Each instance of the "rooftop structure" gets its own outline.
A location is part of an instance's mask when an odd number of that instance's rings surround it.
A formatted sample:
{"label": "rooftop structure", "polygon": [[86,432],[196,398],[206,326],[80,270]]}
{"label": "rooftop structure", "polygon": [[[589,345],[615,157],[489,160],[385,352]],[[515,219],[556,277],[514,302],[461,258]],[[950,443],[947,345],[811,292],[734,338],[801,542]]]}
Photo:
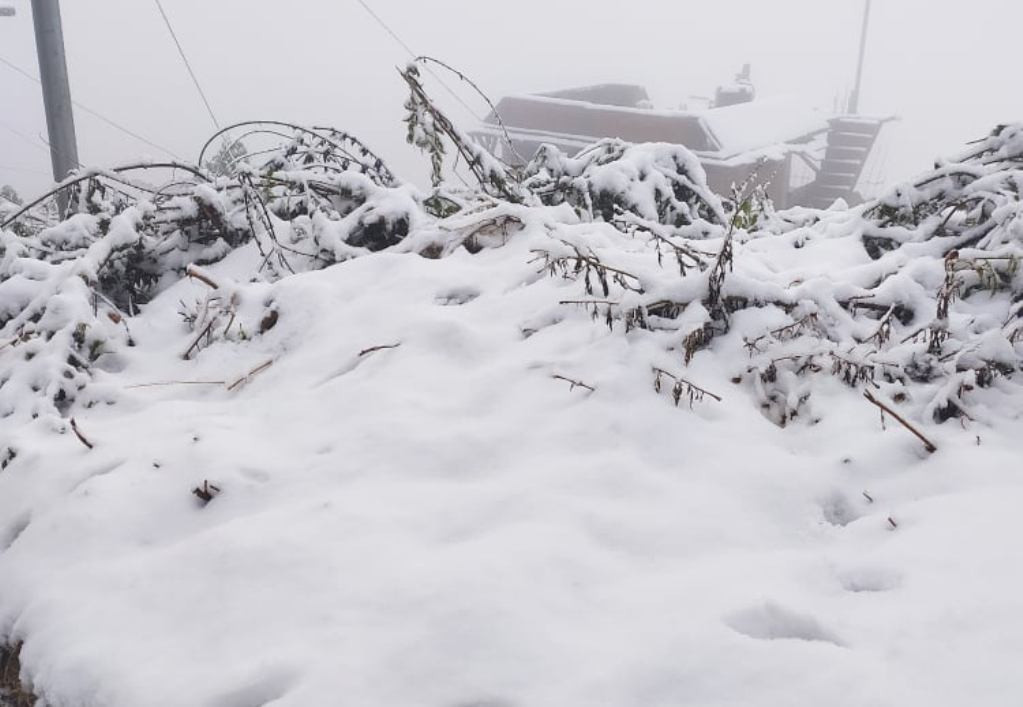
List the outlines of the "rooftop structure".
{"label": "rooftop structure", "polygon": [[[474,134],[511,164],[530,160],[542,144],[553,144],[570,155],[602,138],[617,138],[632,143],[660,142],[683,145],[697,155],[703,165],[711,188],[724,195],[755,171],[757,181],[768,182],[768,193],[780,208],[803,205],[825,208],[840,197],[851,203],[859,201],[856,185],[884,120],[870,118],[829,116],[794,98],[757,99],[747,65],[732,84],[718,89],[713,106],[699,110],[653,110],[645,88],[626,84],[600,84],[548,93],[504,97]],[[500,123],[508,130],[510,146]]]}

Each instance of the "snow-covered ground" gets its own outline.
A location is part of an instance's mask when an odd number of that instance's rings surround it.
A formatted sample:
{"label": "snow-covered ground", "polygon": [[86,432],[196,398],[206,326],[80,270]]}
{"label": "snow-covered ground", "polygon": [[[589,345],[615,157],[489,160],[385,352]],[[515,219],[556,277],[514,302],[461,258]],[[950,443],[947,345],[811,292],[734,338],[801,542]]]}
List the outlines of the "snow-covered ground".
{"label": "snow-covered ground", "polygon": [[[281,151],[219,179],[192,167],[190,180],[158,191],[137,183],[134,171],[79,174],[82,212],[49,229],[14,220],[0,227],[0,646],[20,660],[20,683],[51,707],[676,707],[907,707],[1016,706],[1023,694],[1023,595],[1021,581],[1023,280],[1023,126],[1009,126],[974,146],[967,155],[854,210],[774,212],[744,187],[729,206],[708,191],[698,160],[678,146],[601,142],[575,159],[546,149],[524,173],[507,172],[495,159],[462,144],[483,185],[422,193],[396,179],[362,144],[338,131],[300,129]],[[423,98],[409,118],[429,150],[438,124]]]}
{"label": "snow-covered ground", "polygon": [[[53,707],[211,706],[649,707],[687,705],[1016,706],[1023,691],[1023,594],[1020,590],[1023,486],[1018,395],[1001,392],[1005,414],[985,424],[919,425],[940,449],[933,455],[891,418],[883,431],[877,409],[835,378],[815,387],[813,410],[818,421],[779,427],[763,415],[740,377],[749,361],[711,349],[684,368],[655,331],[611,331],[582,309],[558,304],[579,295],[578,283],[538,274],[533,252],[544,234],[527,232],[500,248],[438,259],[387,251],[269,284],[246,285],[239,311],[249,340],[218,341],[187,362],[180,357],[191,338],[176,311],[209,290],[200,280],[184,280],[159,296],[130,325],[135,344],[96,382],[118,400],[75,413],[85,447],[65,423],[46,417],[0,428],[22,450],[0,475],[0,636],[22,641],[23,680]],[[678,406],[652,386],[652,364],[684,376],[722,398]],[[255,250],[242,249],[208,271],[216,279],[241,278],[253,269]],[[260,336],[254,333],[268,303],[280,314],[276,325]],[[221,490],[206,506],[191,491],[207,481]],[[225,386],[272,360],[273,364],[231,391]],[[741,342],[725,338],[720,350],[742,350]]]}

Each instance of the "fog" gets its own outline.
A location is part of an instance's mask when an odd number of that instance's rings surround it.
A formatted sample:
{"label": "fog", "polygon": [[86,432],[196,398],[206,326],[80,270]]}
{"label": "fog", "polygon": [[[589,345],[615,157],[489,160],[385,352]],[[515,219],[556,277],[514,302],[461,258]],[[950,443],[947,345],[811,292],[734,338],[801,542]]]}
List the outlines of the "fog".
{"label": "fog", "polygon": [[[691,96],[708,96],[749,61],[760,97],[795,93],[830,111],[852,87],[859,44],[863,0],[713,0],[638,0],[628,3],[588,0],[455,1],[365,0],[413,51],[443,59],[468,74],[492,97],[614,81],[644,84],[658,107],[675,107]],[[422,161],[404,144],[403,85],[394,68],[408,59],[408,52],[355,0],[295,0],[286,4],[255,0],[162,0],[221,124],[255,118],[335,125],[356,134],[386,157],[399,172],[418,180],[425,173]],[[873,116],[898,115],[877,149],[888,182],[905,178],[928,167],[936,156],[955,153],[961,143],[984,135],[996,124],[1023,119],[1023,95],[1016,80],[1023,4],[1009,0],[874,0],[860,111]],[[184,158],[192,161],[214,128],[153,2],[147,0],[72,0],[61,3],[73,98]],[[40,86],[0,62],[0,179],[28,194],[42,190],[50,181]],[[145,156],[167,157],[78,109],[76,116],[81,162],[106,166]],[[17,17],[0,17],[0,57],[37,75],[29,0],[6,0],[17,7]],[[477,118],[449,99],[451,116],[468,128]],[[454,81],[448,81],[482,115],[486,106]]]}

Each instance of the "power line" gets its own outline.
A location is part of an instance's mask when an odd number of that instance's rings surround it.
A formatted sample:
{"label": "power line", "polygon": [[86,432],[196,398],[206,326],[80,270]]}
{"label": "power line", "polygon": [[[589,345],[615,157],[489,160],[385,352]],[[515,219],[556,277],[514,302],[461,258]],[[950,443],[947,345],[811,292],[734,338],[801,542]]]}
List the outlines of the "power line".
{"label": "power line", "polygon": [[402,47],[415,59],[419,55],[411,49],[386,23],[364,0],[356,0],[376,22]]}
{"label": "power line", "polygon": [[[54,150],[53,146],[40,135],[34,138],[20,131],[7,123],[0,121],[0,127],[2,127],[34,147],[48,153],[52,153]],[[77,159],[71,160],[76,168],[82,168],[81,163]],[[15,169],[13,166],[8,169]],[[24,168],[20,171],[26,171]]]}
{"label": "power line", "polygon": [[21,173],[46,176],[47,177],[52,176],[47,172],[40,170],[24,167],[0,164],[0,171],[7,171],[17,173]]}
{"label": "power line", "polygon": [[[410,47],[364,0],[356,0],[365,10],[410,56],[413,59],[419,58],[421,55],[413,51]],[[442,87],[453,97],[471,114],[482,123],[484,119],[470,106],[430,67],[426,66],[425,68],[428,73],[439,82]]]}
{"label": "power line", "polygon": [[30,136],[24,133],[3,121],[0,121],[0,127],[2,127],[16,136],[24,140],[25,142],[42,151],[47,151],[47,148],[42,144]]}
{"label": "power line", "polygon": [[172,25],[160,1],[161,0],[154,0],[166,26],[176,46],[180,56],[214,124],[218,131],[220,128],[220,124],[216,117],[211,105],[188,59]]}
{"label": "power line", "polygon": [[[177,159],[182,159],[170,150],[146,138],[76,100],[72,100],[73,105],[77,108],[121,132],[149,146],[157,149]],[[36,83],[41,83],[40,78],[2,57],[0,57],[0,63]]]}

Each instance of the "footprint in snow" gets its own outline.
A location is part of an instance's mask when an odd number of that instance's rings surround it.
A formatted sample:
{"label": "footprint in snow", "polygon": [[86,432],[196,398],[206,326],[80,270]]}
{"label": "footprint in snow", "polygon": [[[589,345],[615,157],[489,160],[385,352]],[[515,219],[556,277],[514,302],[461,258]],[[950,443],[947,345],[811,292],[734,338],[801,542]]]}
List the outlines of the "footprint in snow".
{"label": "footprint in snow", "polygon": [[12,523],[6,528],[0,531],[0,552],[7,551],[29,527],[31,520],[31,515],[26,512],[16,517]]}
{"label": "footprint in snow", "polygon": [[271,480],[271,474],[267,471],[253,467],[239,467],[239,473],[243,478],[256,483],[265,483]]}
{"label": "footprint in snow", "polygon": [[861,517],[861,513],[855,506],[851,500],[842,493],[835,493],[821,503],[821,513],[824,520],[829,524],[836,527],[844,527],[857,520]]}
{"label": "footprint in snow", "polygon": [[891,591],[898,588],[902,582],[901,576],[895,571],[880,567],[863,566],[839,572],[838,579],[841,585],[846,591],[854,593],[870,593]]}
{"label": "footprint in snow", "polygon": [[283,666],[264,669],[248,683],[218,696],[206,703],[206,707],[263,707],[284,697],[298,681],[299,671]]}
{"label": "footprint in snow", "polygon": [[471,302],[479,297],[481,293],[477,290],[470,288],[458,288],[439,294],[435,297],[435,301],[438,305],[445,306],[460,306]]}
{"label": "footprint in snow", "polygon": [[739,633],[758,640],[781,640],[785,639],[828,643],[838,646],[843,645],[839,638],[832,632],[827,629],[814,617],[789,610],[772,602],[768,602],[762,605],[737,612],[726,619],[726,624]]}

